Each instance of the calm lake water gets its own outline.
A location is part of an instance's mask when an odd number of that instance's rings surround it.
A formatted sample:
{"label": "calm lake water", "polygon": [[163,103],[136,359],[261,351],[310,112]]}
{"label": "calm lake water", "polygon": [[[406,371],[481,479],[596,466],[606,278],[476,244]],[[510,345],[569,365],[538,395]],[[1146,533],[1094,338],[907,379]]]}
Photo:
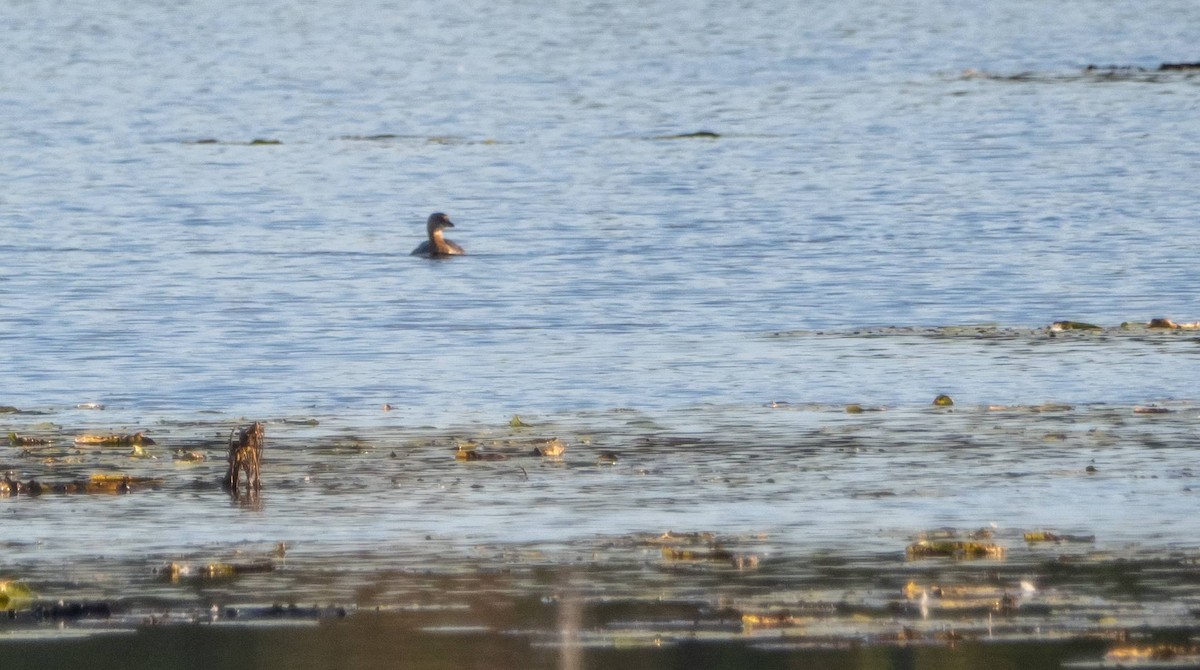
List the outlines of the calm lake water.
{"label": "calm lake water", "polygon": [[[899,548],[927,526],[1058,527],[1122,546],[1194,549],[1188,449],[1194,445],[1200,347],[1195,332],[1116,331],[1121,322],[1200,320],[1196,172],[1200,162],[1200,72],[1155,72],[1161,63],[1196,62],[1200,4],[1182,1],[823,2],[377,2],[104,2],[8,2],[0,6],[0,360],[0,403],[38,414],[0,415],[0,429],[47,436],[59,445],[38,456],[10,447],[0,461],[16,477],[61,478],[117,469],[167,478],[165,489],[120,499],[0,500],[43,549],[8,558],[28,570],[47,551],[76,566],[100,559],[79,537],[124,538],[104,554],[121,567],[137,556],[193,555],[230,542],[287,543],[324,561],[350,545],[370,559],[429,534],[452,556],[477,542],[541,543],[664,530],[770,534],[767,552],[790,557],[875,532]],[[522,439],[567,438],[566,466],[525,472],[548,490],[509,487],[518,470],[455,463],[455,439],[506,440],[514,413],[535,425]],[[250,510],[192,482],[220,477],[222,438],[242,417],[269,421],[265,502]],[[76,433],[140,430],[158,438],[157,464],[61,447]],[[468,256],[438,262],[410,257],[431,211],[449,212]],[[1115,329],[1050,338],[1044,328],[1066,318]],[[174,448],[198,448],[212,458],[185,475],[169,461]],[[1066,402],[1073,410],[988,412],[988,405],[1035,406]],[[1156,403],[1176,411],[1167,417],[1135,417],[1132,407]],[[621,452],[617,469],[594,470],[598,449]],[[954,412],[926,408],[938,392],[955,397]],[[334,458],[351,436],[364,459]],[[889,411],[847,416],[847,402]],[[351,601],[350,588],[320,594]]]}

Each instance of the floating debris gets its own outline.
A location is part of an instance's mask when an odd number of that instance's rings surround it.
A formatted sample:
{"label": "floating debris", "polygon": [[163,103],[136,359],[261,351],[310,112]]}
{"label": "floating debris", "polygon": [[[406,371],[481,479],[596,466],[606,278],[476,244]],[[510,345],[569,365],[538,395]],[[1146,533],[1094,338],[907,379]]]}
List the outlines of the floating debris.
{"label": "floating debris", "polygon": [[210,563],[196,567],[182,563],[172,562],[160,569],[155,569],[156,573],[162,575],[172,582],[177,582],[182,579],[191,578],[206,580],[211,579],[223,579],[236,577],[248,574],[260,574],[275,571],[275,565],[269,561],[256,561],[248,563]]}
{"label": "floating debris", "polygon": [[715,548],[706,550],[702,549],[697,549],[677,548],[665,545],[662,549],[662,554],[665,559],[681,561],[719,561],[723,562],[730,561],[735,557],[734,553],[725,549]]}
{"label": "floating debris", "polygon": [[122,474],[94,474],[86,481],[85,492],[91,493],[103,492],[114,493],[125,493],[148,488],[159,488],[165,483],[161,478],[138,477]]}
{"label": "floating debris", "polygon": [[754,554],[741,554],[720,547],[704,548],[680,548],[665,546],[661,549],[663,558],[670,561],[726,563],[739,570],[756,569],[759,564],[759,557]]}
{"label": "floating debris", "polygon": [[1133,409],[1134,414],[1164,414],[1171,413],[1172,410],[1164,407],[1154,406],[1138,406]]}
{"label": "floating debris", "polygon": [[748,629],[755,628],[777,628],[796,627],[804,621],[791,615],[789,611],[784,610],[779,612],[770,612],[761,614],[747,613],[742,613],[742,625]]}
{"label": "floating debris", "polygon": [[20,435],[14,432],[9,432],[8,437],[9,443],[14,446],[39,446],[48,445],[52,443],[51,439]]}
{"label": "floating debris", "polygon": [[945,394],[941,394],[936,396],[932,404],[936,406],[943,407],[953,406],[954,402],[952,398]]}
{"label": "floating debris", "polygon": [[207,457],[204,453],[192,450],[177,449],[173,455],[173,460],[177,462],[192,463],[202,462],[207,460]]}
{"label": "floating debris", "polygon": [[490,452],[482,452],[473,447],[465,448],[460,446],[456,453],[455,459],[465,461],[500,461],[507,460],[508,456],[502,453]]}
{"label": "floating debris", "polygon": [[534,447],[533,454],[537,456],[548,457],[561,457],[565,450],[565,444],[559,438],[552,438],[544,444]]}
{"label": "floating debris", "polygon": [[74,444],[81,445],[122,446],[145,445],[153,445],[157,443],[154,440],[145,436],[142,432],[131,434],[110,434],[106,435],[92,434],[79,435],[74,438]]}
{"label": "floating debris", "polygon": [[[1161,644],[1124,645],[1112,648],[1105,655],[1106,660],[1120,663],[1119,667],[1126,667],[1125,663],[1170,662],[1169,667],[1195,667],[1192,662],[1200,660],[1200,646],[1179,644],[1159,643]],[[1183,666],[1182,661],[1192,661]]]}
{"label": "floating debris", "polygon": [[715,544],[717,537],[715,533],[706,531],[685,533],[676,533],[672,531],[666,531],[660,535],[647,537],[643,537],[641,541],[646,544],[653,545],[709,544]]}
{"label": "floating debris", "polygon": [[17,610],[29,608],[36,597],[33,591],[26,585],[20,582],[12,580],[0,580],[0,610]]}
{"label": "floating debris", "polygon": [[1049,330],[1053,332],[1071,331],[1075,330],[1094,331],[1104,330],[1101,326],[1085,322],[1071,321],[1056,321],[1050,325]]}
{"label": "floating debris", "polygon": [[121,474],[94,474],[90,478],[67,481],[51,482],[41,482],[34,479],[24,482],[6,477],[0,480],[0,497],[18,495],[28,495],[33,496],[56,493],[67,494],[128,493],[138,490],[160,488],[164,483],[161,478],[137,477]]}
{"label": "floating debris", "polygon": [[1000,559],[1005,556],[1005,549],[1001,546],[989,543],[970,541],[948,540],[921,540],[906,547],[906,555],[911,560],[938,557],[947,557],[959,559],[970,559],[989,558]]}
{"label": "floating debris", "polygon": [[611,451],[601,451],[597,457],[597,465],[615,465],[618,461],[618,453]]}
{"label": "floating debris", "polygon": [[76,404],[76,409],[89,410],[101,410],[105,409],[105,405],[101,403],[91,402],[87,402],[83,403]]}
{"label": "floating debris", "polygon": [[1033,531],[1024,533],[1024,540],[1028,543],[1092,543],[1096,540],[1094,535],[1083,536],[1077,535],[1058,534],[1046,531]]}

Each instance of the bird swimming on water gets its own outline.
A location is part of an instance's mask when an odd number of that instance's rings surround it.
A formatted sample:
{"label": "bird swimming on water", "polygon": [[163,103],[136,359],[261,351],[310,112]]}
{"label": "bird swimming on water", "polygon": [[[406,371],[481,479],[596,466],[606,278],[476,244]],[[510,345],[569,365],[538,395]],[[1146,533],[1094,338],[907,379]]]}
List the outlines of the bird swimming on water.
{"label": "bird swimming on water", "polygon": [[448,216],[441,212],[435,212],[428,217],[427,225],[428,240],[420,244],[410,255],[427,257],[432,258],[455,255],[466,255],[465,249],[452,241],[445,238],[443,229],[455,227]]}

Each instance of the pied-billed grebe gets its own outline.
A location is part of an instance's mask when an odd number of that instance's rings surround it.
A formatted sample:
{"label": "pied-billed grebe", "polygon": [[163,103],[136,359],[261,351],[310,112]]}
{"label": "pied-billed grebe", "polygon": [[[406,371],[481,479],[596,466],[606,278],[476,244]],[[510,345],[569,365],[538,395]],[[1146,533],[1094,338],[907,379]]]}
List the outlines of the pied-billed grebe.
{"label": "pied-billed grebe", "polygon": [[439,212],[435,212],[428,217],[427,225],[428,240],[420,244],[410,255],[432,257],[455,255],[465,255],[465,250],[460,246],[452,241],[445,238],[443,232],[444,228],[451,228],[455,226],[446,214]]}

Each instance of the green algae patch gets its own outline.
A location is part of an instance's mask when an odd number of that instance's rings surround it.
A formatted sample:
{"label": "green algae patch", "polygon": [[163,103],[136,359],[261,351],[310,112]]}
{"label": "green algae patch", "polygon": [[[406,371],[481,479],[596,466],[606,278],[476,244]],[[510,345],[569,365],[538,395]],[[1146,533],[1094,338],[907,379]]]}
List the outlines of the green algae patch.
{"label": "green algae patch", "polygon": [[936,396],[932,404],[939,407],[948,407],[954,405],[953,399],[949,396],[945,394],[941,394]]}
{"label": "green algae patch", "polygon": [[513,415],[508,425],[512,428],[524,428],[529,427],[532,425],[523,421],[519,415]]}

